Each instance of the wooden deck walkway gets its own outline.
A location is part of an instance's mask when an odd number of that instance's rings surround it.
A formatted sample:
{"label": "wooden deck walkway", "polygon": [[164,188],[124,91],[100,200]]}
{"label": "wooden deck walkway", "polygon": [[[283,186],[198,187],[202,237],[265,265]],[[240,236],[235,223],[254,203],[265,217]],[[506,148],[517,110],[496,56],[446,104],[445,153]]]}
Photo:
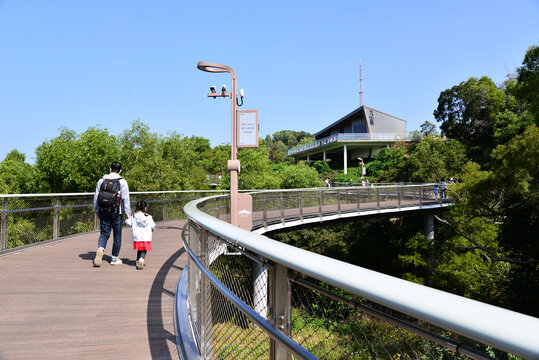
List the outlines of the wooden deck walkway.
{"label": "wooden deck walkway", "polygon": [[177,359],[173,320],[173,299],[180,273],[187,261],[187,255],[181,244],[181,231],[184,221],[173,221],[158,224],[154,233],[153,250],[147,254],[145,270],[135,270],[135,252],[132,248],[130,229],[124,229],[121,254],[123,265],[113,266],[109,265],[112,236],[109,241],[103,263],[99,269],[92,266],[97,244],[98,233],[86,234],[0,256],[0,360],[36,359]]}

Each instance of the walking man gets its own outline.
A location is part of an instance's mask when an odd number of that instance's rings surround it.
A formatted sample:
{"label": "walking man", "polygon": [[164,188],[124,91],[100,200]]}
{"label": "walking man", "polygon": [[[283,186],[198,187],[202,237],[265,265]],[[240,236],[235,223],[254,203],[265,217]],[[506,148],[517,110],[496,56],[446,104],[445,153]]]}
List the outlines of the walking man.
{"label": "walking man", "polygon": [[94,196],[94,210],[100,220],[100,235],[98,241],[98,249],[94,261],[94,266],[100,267],[105,249],[112,230],[113,238],[112,256],[111,265],[119,265],[123,262],[118,258],[121,246],[123,216],[124,212],[131,219],[131,214],[129,190],[127,181],[120,176],[122,164],[115,160],[110,167],[110,173],[102,177],[97,184]]}

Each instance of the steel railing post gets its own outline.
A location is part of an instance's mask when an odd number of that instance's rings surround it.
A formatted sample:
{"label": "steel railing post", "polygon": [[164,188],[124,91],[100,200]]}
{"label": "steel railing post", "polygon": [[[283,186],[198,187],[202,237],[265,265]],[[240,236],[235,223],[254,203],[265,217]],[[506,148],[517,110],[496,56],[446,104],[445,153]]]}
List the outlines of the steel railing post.
{"label": "steel railing post", "polygon": [[421,209],[423,205],[423,194],[424,196],[423,190],[423,186],[420,186],[419,191],[420,189],[419,194],[420,194],[419,197],[419,205]]}
{"label": "steel railing post", "polygon": [[267,227],[267,193],[263,193],[263,198],[262,196],[263,204],[263,224],[266,229]]}
{"label": "steel railing post", "polygon": [[318,205],[319,215],[322,220],[322,203],[323,205],[322,191],[320,190],[318,190]]}
{"label": "steel railing post", "polygon": [[99,230],[100,226],[99,220],[100,221],[98,218],[98,214],[94,212],[94,231],[95,231]]}
{"label": "steel railing post", "polygon": [[285,224],[284,211],[284,194],[282,191],[280,194],[280,199],[281,221],[283,225]]}
{"label": "steel railing post", "polygon": [[54,210],[53,229],[53,239],[57,239],[59,236],[60,221],[59,210],[61,203],[60,199],[58,197],[54,198],[54,200],[55,205],[54,206]]}
{"label": "steel railing post", "polygon": [[400,211],[401,209],[402,192],[403,191],[402,187],[398,186],[397,188],[398,200],[398,207]]}
{"label": "steel railing post", "polygon": [[167,221],[168,219],[168,206],[167,195],[165,192],[164,196],[163,211],[163,221]]}
{"label": "steel railing post", "polygon": [[[288,279],[288,269],[283,265],[276,263],[271,270],[270,275],[270,290],[271,312],[274,327],[287,336],[290,337],[290,322],[291,292],[290,283]],[[270,360],[287,360],[291,359],[291,355],[286,350],[286,348],[270,338]]]}
{"label": "steel railing post", "polygon": [[7,249],[8,237],[8,215],[7,211],[9,207],[9,202],[8,198],[4,198],[3,200],[3,204],[2,209],[3,211],[1,215],[1,222],[0,243],[0,251],[6,250]]}
{"label": "steel railing post", "polygon": [[380,190],[377,186],[376,191],[376,195],[377,209],[379,213],[380,211]]}
{"label": "steel railing post", "polygon": [[357,193],[357,212],[360,213],[360,189],[358,186]]}
{"label": "steel railing post", "polygon": [[303,215],[302,198],[302,193],[300,190],[298,193],[298,198],[297,196],[298,201],[298,205],[300,213],[300,220],[303,221]]}
{"label": "steel railing post", "polygon": [[337,190],[337,207],[338,215],[341,215],[341,199],[340,192],[341,191]]}

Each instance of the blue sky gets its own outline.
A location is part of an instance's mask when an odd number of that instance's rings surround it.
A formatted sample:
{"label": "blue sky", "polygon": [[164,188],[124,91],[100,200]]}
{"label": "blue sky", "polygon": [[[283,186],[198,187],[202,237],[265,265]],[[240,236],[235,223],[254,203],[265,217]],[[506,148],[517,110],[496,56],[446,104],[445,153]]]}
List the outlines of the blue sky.
{"label": "blue sky", "polygon": [[29,162],[33,162],[35,148],[45,140],[56,137],[63,126],[81,133],[92,126],[100,126],[117,135],[130,126],[132,120],[139,119],[149,124],[153,131],[164,135],[173,130],[186,136],[196,135],[210,139],[213,146],[230,141],[230,100],[206,98],[210,85],[230,84],[229,74],[210,74],[196,70],[198,60],[229,65],[237,72],[239,88],[245,88],[245,109],[259,109],[261,137],[285,129],[316,132],[359,106],[359,61],[363,62],[365,104],[407,120],[407,131],[415,130],[426,120],[434,122],[432,114],[440,92],[473,76],[487,75],[499,84],[519,66],[528,47],[539,42],[539,0],[491,1],[339,1],[181,1],[175,0],[143,1],[0,0],[0,120],[1,124],[0,161],[14,148],[26,154]]}

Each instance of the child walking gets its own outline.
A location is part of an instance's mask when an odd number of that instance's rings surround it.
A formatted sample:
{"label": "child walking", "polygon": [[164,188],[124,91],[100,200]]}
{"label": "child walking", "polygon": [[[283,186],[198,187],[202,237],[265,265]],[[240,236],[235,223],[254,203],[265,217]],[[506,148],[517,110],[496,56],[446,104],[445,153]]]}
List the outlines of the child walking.
{"label": "child walking", "polygon": [[133,249],[137,251],[137,257],[136,268],[139,270],[143,270],[146,252],[152,250],[152,233],[156,225],[151,215],[147,214],[147,203],[143,200],[139,200],[136,205],[136,213],[130,218],[126,220],[126,224],[132,227]]}

